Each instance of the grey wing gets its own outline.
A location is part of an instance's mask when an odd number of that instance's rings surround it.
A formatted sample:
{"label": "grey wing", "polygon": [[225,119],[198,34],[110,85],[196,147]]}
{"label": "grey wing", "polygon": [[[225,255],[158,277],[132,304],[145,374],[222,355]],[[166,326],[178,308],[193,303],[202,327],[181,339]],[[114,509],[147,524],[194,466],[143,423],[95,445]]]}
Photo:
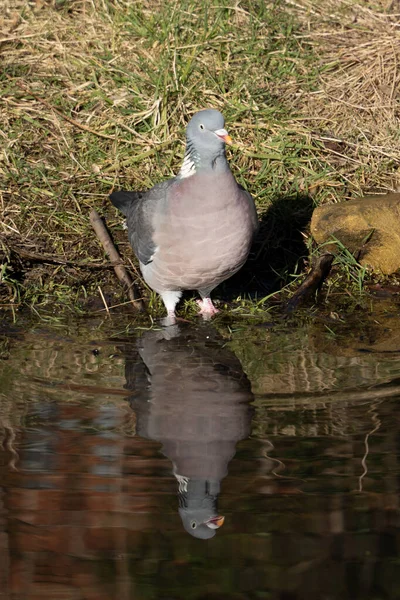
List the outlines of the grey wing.
{"label": "grey wing", "polygon": [[151,263],[156,247],[153,237],[154,235],[154,229],[155,215],[164,211],[167,200],[167,194],[173,180],[167,180],[156,185],[148,191],[139,193],[137,197],[137,201],[133,203],[127,215],[128,234],[129,240],[136,255],[141,263],[145,265]]}

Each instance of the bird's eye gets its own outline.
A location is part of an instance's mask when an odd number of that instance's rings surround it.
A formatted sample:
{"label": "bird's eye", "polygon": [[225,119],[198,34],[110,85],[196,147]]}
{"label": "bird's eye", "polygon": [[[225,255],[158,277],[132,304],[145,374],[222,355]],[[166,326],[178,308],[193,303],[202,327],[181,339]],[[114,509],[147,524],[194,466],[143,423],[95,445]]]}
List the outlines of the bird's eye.
{"label": "bird's eye", "polygon": [[201,130],[204,130],[204,125],[202,124],[200,124],[199,127]]}
{"label": "bird's eye", "polygon": [[194,521],[192,521],[191,524],[192,529],[195,529],[197,526],[196,522]]}

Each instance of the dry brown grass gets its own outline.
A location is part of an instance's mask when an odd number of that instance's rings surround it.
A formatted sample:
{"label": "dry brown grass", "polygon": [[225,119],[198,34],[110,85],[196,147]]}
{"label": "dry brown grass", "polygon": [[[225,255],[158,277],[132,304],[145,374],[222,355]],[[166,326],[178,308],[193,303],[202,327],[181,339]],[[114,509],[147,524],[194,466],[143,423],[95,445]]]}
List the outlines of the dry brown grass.
{"label": "dry brown grass", "polygon": [[[366,3],[340,0],[284,0],[280,2],[248,3],[176,1],[80,0],[5,0],[0,22],[0,47],[3,69],[0,79],[0,178],[0,249],[3,302],[17,301],[20,293],[31,305],[55,300],[70,305],[103,284],[113,287],[112,276],[107,270],[83,268],[82,263],[103,264],[105,257],[90,228],[88,213],[94,206],[102,211],[119,242],[122,254],[132,258],[118,216],[108,202],[108,194],[114,187],[145,188],[175,172],[183,155],[183,127],[194,111],[210,105],[222,109],[237,145],[229,157],[237,177],[253,192],[261,213],[277,199],[287,197],[292,200],[278,204],[279,218],[290,220],[304,209],[295,204],[298,194],[312,196],[313,203],[335,202],[373,190],[390,191],[399,189],[399,119],[400,9],[395,2]],[[50,254],[70,262],[66,265],[28,261],[9,249],[19,245],[33,252]],[[269,232],[266,246],[281,247],[289,242],[278,229]]]}
{"label": "dry brown grass", "polygon": [[317,118],[317,125],[313,128],[321,132],[321,140],[326,142],[332,153],[337,152],[337,162],[349,168],[348,178],[350,186],[362,193],[375,188],[388,191],[400,189],[400,178],[398,170],[400,158],[400,3],[391,1],[371,2],[352,2],[348,0],[310,2],[301,0],[294,2],[288,0],[307,32],[299,34],[310,40],[316,53],[320,56],[318,89],[300,98],[301,112]]}

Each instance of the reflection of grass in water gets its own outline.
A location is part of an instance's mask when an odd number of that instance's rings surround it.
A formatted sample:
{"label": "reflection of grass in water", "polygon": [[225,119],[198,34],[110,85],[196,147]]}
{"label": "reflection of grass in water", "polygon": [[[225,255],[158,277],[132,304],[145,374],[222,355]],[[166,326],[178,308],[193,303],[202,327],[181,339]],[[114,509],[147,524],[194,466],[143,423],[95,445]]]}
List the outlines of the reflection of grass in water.
{"label": "reflection of grass in water", "polygon": [[6,338],[2,339],[0,339],[0,360],[6,360],[9,358],[10,354],[10,347],[9,340]]}
{"label": "reflection of grass in water", "polygon": [[[49,423],[47,418],[43,420],[34,407],[45,404],[78,404],[91,410],[107,406],[113,407],[119,415],[118,424],[112,431],[129,436],[134,435],[136,427],[135,416],[128,405],[123,388],[124,382],[124,358],[118,354],[116,344],[107,340],[107,333],[116,331],[109,322],[102,325],[97,321],[95,327],[89,323],[63,322],[63,327],[50,327],[39,332],[26,326],[23,330],[24,338],[20,340],[17,336],[9,338],[5,337],[0,341],[0,356],[7,360],[0,361],[0,388],[3,394],[0,398],[0,427],[6,433],[24,427],[47,427]],[[111,430],[109,426],[95,425],[90,419],[87,425],[83,422],[78,426],[89,433],[98,433],[105,430]],[[134,343],[135,338],[131,336],[130,341]],[[54,424],[57,428],[57,419]]]}
{"label": "reflection of grass in water", "polygon": [[[398,358],[400,331],[396,303],[389,301],[380,303],[379,312],[362,308],[350,310],[348,305],[341,307],[338,313],[330,312],[329,305],[325,314],[300,310],[297,316],[283,320],[278,317],[268,327],[259,322],[252,326],[239,320],[231,323],[228,332],[223,333],[231,350],[236,354],[252,383],[252,392],[268,397],[270,402],[277,401],[282,397],[282,402],[290,404],[290,394],[299,394],[299,402],[323,402],[319,395],[337,391],[355,389],[360,383],[372,386],[397,379],[400,375],[400,362]],[[333,308],[338,309],[337,304],[333,301]],[[333,397],[328,402],[335,401]]]}
{"label": "reflection of grass in water", "polygon": [[[8,466],[13,469],[17,468],[18,458],[17,444],[15,444],[16,437],[23,425],[26,412],[26,404],[22,401],[17,401],[11,396],[0,392],[0,449],[9,454]],[[3,382],[0,377],[0,388],[3,389]]]}
{"label": "reflection of grass in water", "polygon": [[[97,435],[104,432],[117,434],[124,437],[134,437],[136,433],[136,415],[130,408],[126,400],[116,399],[110,400],[95,396],[83,398],[75,393],[70,395],[54,390],[54,395],[48,395],[42,392],[36,397],[31,397],[29,393],[19,395],[17,401],[11,390],[9,394],[0,394],[0,451],[8,454],[8,469],[18,469],[19,455],[18,451],[19,443],[17,436],[26,429],[41,431],[52,427],[55,437],[58,427],[57,418],[53,421],[47,417],[43,418],[34,410],[38,402],[43,408],[43,403],[63,405],[70,403],[76,406],[78,404],[93,411],[102,407],[111,406],[119,413],[118,424],[114,427],[107,425],[94,425],[92,418],[87,420],[80,419],[77,425],[77,431],[90,435]],[[0,378],[0,387],[2,383]]]}
{"label": "reflection of grass in water", "polygon": [[[61,408],[69,404],[80,407],[77,412],[83,411],[78,420],[76,427],[71,427],[82,433],[90,435],[96,435],[106,432],[119,434],[125,437],[134,437],[136,434],[136,415],[131,409],[127,401],[119,399],[105,399],[98,396],[78,396],[76,393],[70,396],[63,391],[61,395],[56,389],[52,395],[41,397],[40,402],[42,407],[44,402]],[[35,401],[26,400],[26,413],[23,424],[24,428],[35,429],[44,429],[51,426],[57,430],[59,423],[57,414],[53,419],[45,418],[36,412],[36,406]],[[109,423],[103,425],[94,423],[98,414],[95,409],[103,409],[109,407],[116,411],[119,422],[117,425],[111,427]],[[85,409],[89,409],[94,413],[85,418]]]}

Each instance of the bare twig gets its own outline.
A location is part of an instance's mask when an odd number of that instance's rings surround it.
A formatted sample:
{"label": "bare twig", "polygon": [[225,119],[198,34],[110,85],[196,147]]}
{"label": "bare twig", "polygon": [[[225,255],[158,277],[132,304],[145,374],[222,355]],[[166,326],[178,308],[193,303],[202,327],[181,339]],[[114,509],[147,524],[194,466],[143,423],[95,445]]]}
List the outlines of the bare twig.
{"label": "bare twig", "polygon": [[120,257],[104,224],[96,210],[92,209],[90,213],[90,222],[96,234],[103,246],[110,259],[117,277],[127,292],[132,304],[137,311],[142,312],[144,309],[143,301],[138,297],[134,283],[133,283],[129,274],[123,265]]}
{"label": "bare twig", "polygon": [[103,293],[101,287],[99,286],[98,285],[98,289],[102,300],[106,311],[109,315],[110,311],[109,308]]}
{"label": "bare twig", "polygon": [[287,304],[286,309],[286,313],[291,313],[301,304],[302,304],[312,296],[313,296],[320,287],[325,279],[329,274],[334,256],[330,252],[322,255],[318,258],[311,271],[304,281],[296,291]]}

